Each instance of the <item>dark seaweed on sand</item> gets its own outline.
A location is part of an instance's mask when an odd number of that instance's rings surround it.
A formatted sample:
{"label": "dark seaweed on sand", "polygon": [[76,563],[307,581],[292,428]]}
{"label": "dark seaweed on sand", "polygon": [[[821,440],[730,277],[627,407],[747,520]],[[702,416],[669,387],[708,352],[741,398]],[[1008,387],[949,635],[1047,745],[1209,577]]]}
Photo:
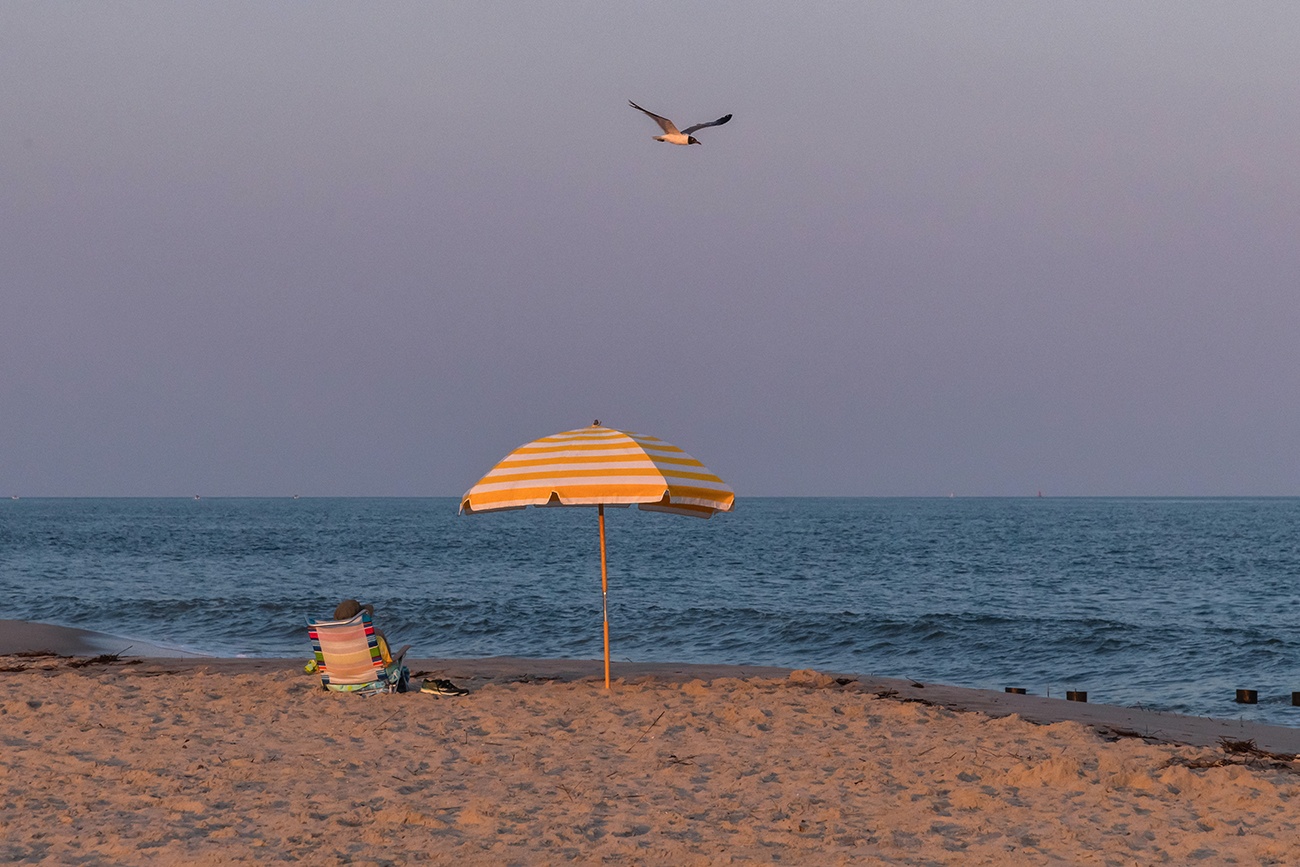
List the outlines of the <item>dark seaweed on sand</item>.
{"label": "dark seaweed on sand", "polygon": [[97,664],[113,664],[121,661],[121,655],[131,648],[128,647],[119,652],[102,654],[94,657],[73,660],[67,664],[72,668],[80,668]]}

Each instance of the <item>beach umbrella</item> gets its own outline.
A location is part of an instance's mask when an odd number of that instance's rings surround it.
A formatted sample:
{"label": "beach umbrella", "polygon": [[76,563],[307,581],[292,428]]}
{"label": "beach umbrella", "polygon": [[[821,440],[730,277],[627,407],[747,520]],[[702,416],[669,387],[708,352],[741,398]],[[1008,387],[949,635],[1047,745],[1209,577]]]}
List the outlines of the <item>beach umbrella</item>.
{"label": "beach umbrella", "polygon": [[627,507],[636,504],[640,509],[707,518],[719,511],[730,511],[734,505],[734,492],[698,460],[677,447],[652,436],[603,427],[596,421],[589,427],[572,430],[534,440],[511,451],[463,496],[459,511],[463,514],[538,506],[593,506],[597,507],[600,541],[604,643],[605,687],[610,685],[607,565],[604,506]]}

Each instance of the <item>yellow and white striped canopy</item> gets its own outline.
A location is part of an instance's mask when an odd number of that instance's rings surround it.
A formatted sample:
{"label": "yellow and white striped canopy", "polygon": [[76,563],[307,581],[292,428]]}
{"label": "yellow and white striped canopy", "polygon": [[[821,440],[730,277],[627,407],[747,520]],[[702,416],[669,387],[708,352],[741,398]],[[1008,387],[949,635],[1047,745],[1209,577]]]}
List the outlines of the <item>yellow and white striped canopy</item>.
{"label": "yellow and white striped canopy", "polygon": [[730,511],[734,504],[734,492],[692,455],[655,437],[594,425],[541,438],[513,450],[463,496],[460,509],[462,513],[521,508],[528,506],[637,505],[643,509],[707,517],[718,511]]}

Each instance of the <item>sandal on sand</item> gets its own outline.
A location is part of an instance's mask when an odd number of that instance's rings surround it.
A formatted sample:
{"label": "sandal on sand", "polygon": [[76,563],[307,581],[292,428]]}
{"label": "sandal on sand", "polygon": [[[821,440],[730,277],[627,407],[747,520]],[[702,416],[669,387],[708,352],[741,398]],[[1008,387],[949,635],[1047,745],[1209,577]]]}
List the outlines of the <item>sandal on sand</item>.
{"label": "sandal on sand", "polygon": [[422,684],[420,692],[444,696],[461,696],[469,694],[468,690],[457,686],[449,680],[441,679],[426,679]]}

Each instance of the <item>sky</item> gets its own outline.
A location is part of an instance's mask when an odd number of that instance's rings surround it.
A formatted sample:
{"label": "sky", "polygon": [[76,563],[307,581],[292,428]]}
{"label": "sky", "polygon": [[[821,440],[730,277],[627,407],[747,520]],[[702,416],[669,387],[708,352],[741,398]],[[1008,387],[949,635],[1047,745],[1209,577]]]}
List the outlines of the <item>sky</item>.
{"label": "sky", "polygon": [[[1300,496],[1300,5],[1293,3],[450,3],[52,3],[0,4],[0,495],[42,496],[459,496],[514,446],[592,422],[655,435],[690,451],[744,496]],[[686,125],[733,113],[730,124],[700,131],[701,146],[671,147],[628,99]]]}

